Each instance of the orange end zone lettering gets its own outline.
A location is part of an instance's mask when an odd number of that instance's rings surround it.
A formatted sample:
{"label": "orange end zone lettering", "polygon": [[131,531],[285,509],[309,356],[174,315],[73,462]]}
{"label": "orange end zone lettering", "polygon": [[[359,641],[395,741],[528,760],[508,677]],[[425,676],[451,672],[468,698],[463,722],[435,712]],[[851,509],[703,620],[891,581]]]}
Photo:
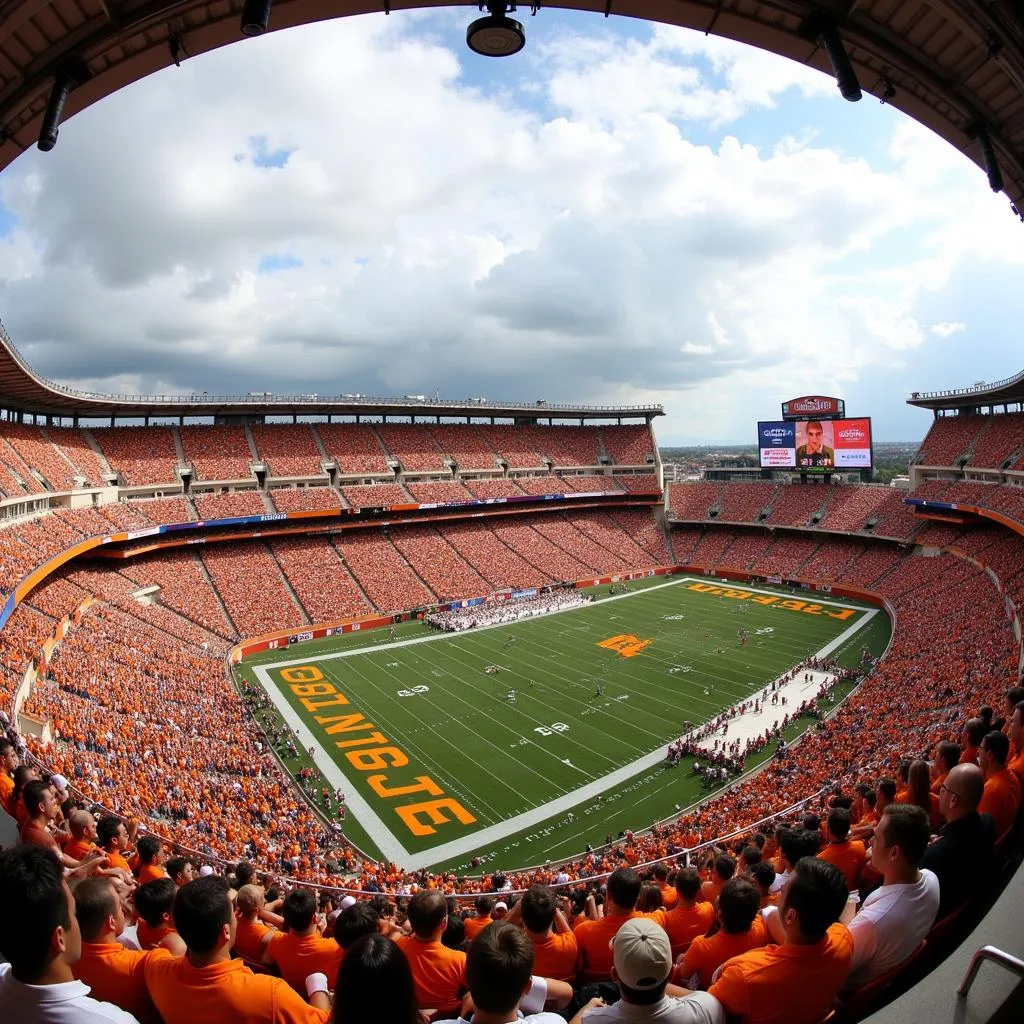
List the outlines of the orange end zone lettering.
{"label": "orange end zone lettering", "polygon": [[326,682],[317,682],[319,683],[301,684],[291,684],[290,688],[295,695],[302,698],[331,695],[337,692],[333,684]]}
{"label": "orange end zone lettering", "polygon": [[722,596],[733,599],[744,600],[751,598],[752,594],[748,591],[742,591],[727,589],[722,592]]}
{"label": "orange end zone lettering", "polygon": [[368,750],[347,752],[346,756],[354,768],[364,771],[403,767],[409,764],[409,758],[395,746],[372,748]]}
{"label": "orange end zone lettering", "polygon": [[779,606],[788,610],[800,611],[804,609],[807,602],[790,599],[779,602]]}
{"label": "orange end zone lettering", "polygon": [[802,609],[803,613],[814,615],[821,615],[824,613],[824,609],[821,605],[815,604],[810,604]]}
{"label": "orange end zone lettering", "polygon": [[844,609],[836,611],[827,611],[825,614],[837,620],[844,621],[852,617],[857,613],[857,609]]}
{"label": "orange end zone lettering", "polygon": [[[424,836],[435,834],[437,830],[431,826],[444,824],[452,820],[444,811],[449,810],[461,824],[467,825],[475,823],[476,818],[454,799],[449,797],[395,808],[396,812],[413,835]],[[420,815],[425,815],[429,820],[430,824],[420,820]]]}
{"label": "orange end zone lettering", "polygon": [[315,666],[310,665],[293,668],[286,668],[281,671],[281,678],[288,683],[306,683],[318,681],[324,679],[322,672]]}
{"label": "orange end zone lettering", "polygon": [[688,589],[693,591],[709,593],[715,593],[721,589],[715,585],[702,583],[698,582],[690,585]]}
{"label": "orange end zone lettering", "polygon": [[390,798],[421,793],[437,797],[443,796],[443,790],[428,776],[415,776],[416,785],[390,787],[386,786],[387,776],[379,774],[367,777],[368,784],[379,797]]}
{"label": "orange end zone lettering", "polygon": [[751,600],[756,603],[767,606],[775,604],[781,599],[777,596],[773,595],[755,595]]}

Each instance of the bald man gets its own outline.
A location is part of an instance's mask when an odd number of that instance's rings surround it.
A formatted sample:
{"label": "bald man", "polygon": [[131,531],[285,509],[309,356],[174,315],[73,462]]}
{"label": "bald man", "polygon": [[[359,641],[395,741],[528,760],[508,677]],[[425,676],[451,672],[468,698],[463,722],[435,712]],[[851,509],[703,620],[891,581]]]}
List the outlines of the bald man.
{"label": "bald man", "polygon": [[79,809],[72,812],[68,820],[70,831],[70,838],[64,848],[64,853],[78,861],[83,860],[87,853],[96,847],[96,829],[95,820],[91,814],[84,810]]}
{"label": "bald man", "polygon": [[940,810],[945,822],[921,860],[920,867],[931,871],[939,878],[940,894],[939,919],[965,904],[985,880],[991,861],[995,838],[995,827],[991,816],[977,812],[984,790],[984,776],[980,766],[966,763],[955,766],[948,774],[940,789]]}

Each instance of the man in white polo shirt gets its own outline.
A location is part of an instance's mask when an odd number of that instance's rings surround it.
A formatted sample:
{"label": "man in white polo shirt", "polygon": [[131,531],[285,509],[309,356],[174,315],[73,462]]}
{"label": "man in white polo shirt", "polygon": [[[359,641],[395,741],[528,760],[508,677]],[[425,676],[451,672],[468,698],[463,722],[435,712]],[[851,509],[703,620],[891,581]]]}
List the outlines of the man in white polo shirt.
{"label": "man in white polo shirt", "polygon": [[854,954],[851,973],[844,989],[852,990],[895,969],[908,959],[928,933],[937,915],[940,897],[938,880],[933,872],[918,867],[929,843],[930,835],[928,815],[920,806],[906,804],[888,804],[875,830],[870,852],[872,866],[883,875],[883,884],[866,898],[859,912],[848,926],[854,940]]}
{"label": "man in white polo shirt", "polygon": [[74,979],[70,968],[81,956],[82,940],[75,912],[74,898],[63,877],[63,868],[54,854],[41,846],[21,845],[0,853],[0,952],[11,962],[0,965],[0,1021],[24,1024],[138,1024],[134,1016],[109,1003],[100,1002],[90,997],[88,985]]}

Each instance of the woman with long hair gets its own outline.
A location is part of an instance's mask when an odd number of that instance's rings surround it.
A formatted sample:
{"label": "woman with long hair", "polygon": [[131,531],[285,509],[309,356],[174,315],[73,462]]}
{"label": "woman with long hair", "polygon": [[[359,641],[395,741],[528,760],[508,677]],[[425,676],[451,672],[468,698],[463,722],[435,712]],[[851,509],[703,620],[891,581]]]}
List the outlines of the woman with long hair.
{"label": "woman with long hair", "polygon": [[331,1016],[331,1024],[376,1024],[383,1021],[389,1024],[420,1024],[421,1020],[416,1001],[412,974],[406,957],[395,943],[381,934],[369,934],[361,937],[348,948],[339,970]]}
{"label": "woman with long hair", "polygon": [[907,802],[921,807],[928,816],[932,831],[936,831],[942,823],[938,796],[930,791],[931,782],[928,764],[924,759],[917,759],[910,764],[908,775],[908,797]]}

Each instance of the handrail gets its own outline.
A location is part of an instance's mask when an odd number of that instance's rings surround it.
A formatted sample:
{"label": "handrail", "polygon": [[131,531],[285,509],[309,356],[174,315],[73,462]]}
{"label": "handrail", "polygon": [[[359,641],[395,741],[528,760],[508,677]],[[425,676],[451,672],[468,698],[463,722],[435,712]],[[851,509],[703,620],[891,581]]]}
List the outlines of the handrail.
{"label": "handrail", "polygon": [[957,995],[961,1000],[966,998],[983,962],[988,960],[999,965],[1024,979],[1024,961],[991,945],[985,945],[978,949],[974,954],[964,980],[957,991]]}
{"label": "handrail", "polygon": [[932,392],[913,392],[909,401],[929,400],[937,398],[954,397],[965,395],[979,395],[1005,387],[1009,385],[1024,381],[1024,369],[1014,375],[992,383],[984,383],[967,388],[950,389]]}

